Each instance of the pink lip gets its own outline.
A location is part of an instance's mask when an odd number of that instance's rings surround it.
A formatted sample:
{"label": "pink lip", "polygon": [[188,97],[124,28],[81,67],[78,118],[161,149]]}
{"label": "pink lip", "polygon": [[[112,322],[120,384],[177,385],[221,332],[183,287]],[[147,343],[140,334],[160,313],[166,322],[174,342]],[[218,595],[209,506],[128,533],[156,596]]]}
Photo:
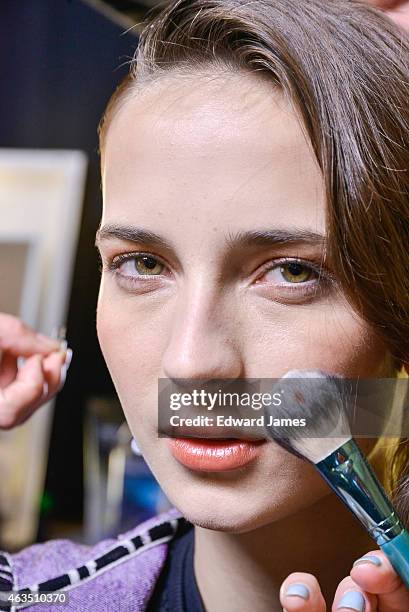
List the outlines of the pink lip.
{"label": "pink lip", "polygon": [[252,441],[236,439],[212,439],[186,438],[168,438],[171,453],[175,459],[188,468],[199,471],[223,471],[236,469],[245,465],[256,458],[260,453],[262,444],[267,440],[260,440]]}

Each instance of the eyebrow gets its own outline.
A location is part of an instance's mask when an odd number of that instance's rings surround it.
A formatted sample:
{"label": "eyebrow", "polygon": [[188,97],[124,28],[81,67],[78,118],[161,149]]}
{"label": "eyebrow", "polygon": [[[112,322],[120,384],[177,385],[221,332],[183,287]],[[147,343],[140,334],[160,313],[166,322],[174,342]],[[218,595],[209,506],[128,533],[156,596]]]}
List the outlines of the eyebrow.
{"label": "eyebrow", "polygon": [[302,228],[291,227],[289,228],[277,228],[265,230],[255,230],[249,231],[229,232],[226,238],[228,246],[232,248],[240,247],[263,246],[285,245],[304,244],[314,246],[324,246],[326,241],[326,235]]}
{"label": "eyebrow", "polygon": [[130,242],[139,243],[148,243],[159,247],[170,249],[172,248],[172,244],[154,232],[141,228],[111,224],[107,224],[97,230],[96,235],[95,246],[99,246],[102,241],[118,239]]}
{"label": "eyebrow", "polygon": [[[277,228],[265,230],[255,230],[247,231],[229,232],[226,237],[227,244],[230,249],[259,246],[264,247],[279,245],[287,245],[303,244],[311,246],[317,246],[324,247],[326,239],[324,234],[301,228],[292,227],[290,228]],[[161,236],[149,230],[144,229],[131,226],[124,226],[113,224],[107,224],[97,230],[95,244],[97,247],[104,241],[118,239],[130,242],[139,243],[144,243],[170,250],[173,248],[172,244]]]}

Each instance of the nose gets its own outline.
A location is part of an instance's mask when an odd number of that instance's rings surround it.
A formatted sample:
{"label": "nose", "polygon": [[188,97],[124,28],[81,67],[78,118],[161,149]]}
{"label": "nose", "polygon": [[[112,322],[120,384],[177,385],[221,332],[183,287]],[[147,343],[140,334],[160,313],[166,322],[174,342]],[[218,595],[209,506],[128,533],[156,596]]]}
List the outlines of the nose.
{"label": "nose", "polygon": [[188,386],[191,379],[201,379],[204,383],[218,379],[234,379],[244,377],[242,357],[235,331],[234,309],[228,307],[226,300],[203,287],[198,287],[188,293],[180,294],[173,310],[172,326],[168,344],[164,353],[162,365],[164,376],[174,381],[178,380],[178,384]]}

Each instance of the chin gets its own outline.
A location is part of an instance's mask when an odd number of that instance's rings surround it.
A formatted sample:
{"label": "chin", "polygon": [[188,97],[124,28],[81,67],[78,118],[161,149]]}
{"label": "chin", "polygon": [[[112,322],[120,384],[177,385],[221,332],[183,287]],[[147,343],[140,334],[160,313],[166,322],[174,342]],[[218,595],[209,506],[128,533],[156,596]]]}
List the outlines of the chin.
{"label": "chin", "polygon": [[182,502],[178,504],[174,504],[187,520],[197,526],[205,529],[229,533],[239,534],[249,532],[265,524],[260,518],[250,511],[246,512],[241,509],[239,513],[231,511],[231,508],[212,508],[210,511],[209,508],[199,508],[192,504]]}
{"label": "chin", "polygon": [[314,469],[298,459],[292,458],[289,462],[285,452],[275,453],[266,466],[263,462],[254,462],[242,468],[217,472],[193,471],[179,464],[169,453],[164,439],[159,441],[159,445],[150,448],[145,459],[171,504],[179,510],[186,519],[195,525],[207,529],[237,534],[251,531],[282,520],[303,510],[328,493],[329,489],[317,475]]}
{"label": "chin", "polygon": [[283,496],[275,494],[271,487],[271,496],[266,500],[266,492],[264,488],[264,495],[249,491],[244,487],[239,490],[233,486],[227,487],[208,480],[205,484],[196,483],[191,486],[166,486],[168,483],[162,483],[162,487],[169,500],[183,515],[186,519],[195,525],[207,529],[237,534],[249,532],[280,520],[298,511],[299,499],[289,499],[287,494]]}

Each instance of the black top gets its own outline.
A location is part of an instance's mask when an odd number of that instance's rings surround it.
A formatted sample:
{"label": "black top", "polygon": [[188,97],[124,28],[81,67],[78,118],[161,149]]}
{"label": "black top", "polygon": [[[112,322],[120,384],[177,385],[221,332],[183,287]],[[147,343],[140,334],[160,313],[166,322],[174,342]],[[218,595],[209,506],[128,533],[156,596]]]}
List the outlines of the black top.
{"label": "black top", "polygon": [[193,525],[183,534],[171,540],[166,560],[147,608],[146,612],[206,612],[198,589],[194,572],[193,560],[194,546],[194,530]]}

